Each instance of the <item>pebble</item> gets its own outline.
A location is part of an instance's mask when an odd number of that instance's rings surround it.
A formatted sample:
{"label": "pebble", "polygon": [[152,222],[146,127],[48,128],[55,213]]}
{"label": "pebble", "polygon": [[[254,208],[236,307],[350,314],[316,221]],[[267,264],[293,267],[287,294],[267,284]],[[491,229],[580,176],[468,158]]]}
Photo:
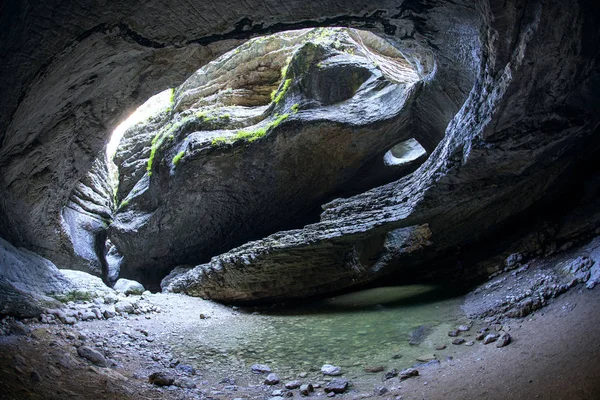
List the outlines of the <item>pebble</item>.
{"label": "pebble", "polygon": [[470,327],[466,325],[461,325],[457,327],[457,330],[463,332],[469,331],[470,329]]}
{"label": "pebble", "polygon": [[449,331],[448,334],[449,337],[457,337],[459,335],[459,331],[457,330],[452,330],[454,331]]}
{"label": "pebble", "polygon": [[326,364],[321,367],[321,370],[322,374],[330,376],[338,376],[343,374],[343,373],[340,367],[331,365],[330,364]]}
{"label": "pebble", "polygon": [[388,380],[394,377],[398,376],[399,373],[397,369],[393,369],[385,373],[382,379],[382,381]]}
{"label": "pebble", "polygon": [[370,373],[376,373],[384,371],[384,366],[369,366],[364,368],[364,371]]}
{"label": "pebble", "polygon": [[299,372],[299,377],[302,378],[306,378],[308,375],[308,373],[306,372],[301,372],[300,374]]}
{"label": "pebble", "polygon": [[509,344],[511,340],[511,338],[509,334],[505,332],[502,332],[499,337],[496,344],[496,347],[500,348],[505,346]]}
{"label": "pebble", "polygon": [[296,389],[300,387],[301,386],[301,382],[297,380],[293,381],[291,381],[284,384],[286,385],[284,385],[286,389]]}
{"label": "pebble", "polygon": [[465,346],[472,346],[476,343],[473,341],[467,341],[469,342],[465,342]]}
{"label": "pebble", "polygon": [[305,396],[307,396],[312,392],[314,392],[314,388],[312,384],[302,384],[300,387],[300,393]]}
{"label": "pebble", "polygon": [[169,386],[173,384],[175,380],[172,376],[166,373],[162,372],[155,372],[149,376],[149,383],[158,386]]}
{"label": "pebble", "polygon": [[390,391],[384,386],[380,386],[382,387],[376,387],[374,390],[375,395],[383,396],[384,395]]}
{"label": "pebble", "polygon": [[485,334],[483,333],[479,333],[476,337],[475,339],[479,341],[483,340],[485,338]]}
{"label": "pebble", "polygon": [[107,363],[106,358],[99,352],[87,346],[81,345],[77,350],[79,356],[88,360],[92,362],[92,363],[101,367],[106,367]]}
{"label": "pebble", "polygon": [[178,364],[176,367],[176,369],[185,373],[189,375],[195,375],[196,371],[195,370],[191,365],[183,364]]}
{"label": "pebble", "polygon": [[442,350],[446,349],[446,345],[437,345],[436,347],[435,345],[435,350]]}
{"label": "pebble", "polygon": [[419,374],[418,370],[417,370],[413,368],[407,368],[409,369],[402,370],[399,375],[399,379],[402,381],[403,380],[405,380],[411,377],[418,376]]}
{"label": "pebble", "polygon": [[488,344],[494,342],[498,339],[498,335],[494,334],[489,334],[483,339],[483,343],[486,344]]}
{"label": "pebble", "polygon": [[336,378],[331,381],[326,385],[324,389],[326,393],[332,393],[339,394],[344,393],[347,389],[349,385],[349,384],[348,380],[339,378]]}
{"label": "pebble", "polygon": [[188,378],[180,378],[174,381],[174,385],[181,388],[192,389],[196,387],[196,383],[192,380]]}
{"label": "pebble", "polygon": [[465,339],[461,338],[457,338],[453,340],[452,339],[452,344],[455,345],[460,345],[464,343],[465,343]]}
{"label": "pebble", "polygon": [[272,372],[270,368],[266,365],[262,364],[255,364],[251,366],[252,373],[258,373],[256,374],[268,373]]}
{"label": "pebble", "polygon": [[264,382],[265,384],[270,385],[274,385],[279,383],[280,381],[279,377],[278,375],[274,373],[270,373],[266,378]]}

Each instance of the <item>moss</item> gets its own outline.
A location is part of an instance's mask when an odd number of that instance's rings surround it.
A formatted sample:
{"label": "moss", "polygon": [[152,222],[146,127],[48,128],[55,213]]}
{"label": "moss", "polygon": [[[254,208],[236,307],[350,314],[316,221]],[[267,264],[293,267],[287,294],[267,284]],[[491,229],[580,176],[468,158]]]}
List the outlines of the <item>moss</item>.
{"label": "moss", "polygon": [[180,151],[172,160],[172,164],[175,166],[177,166],[185,154],[185,151]]}
{"label": "moss", "polygon": [[63,294],[56,294],[50,296],[63,303],[67,303],[71,301],[92,301],[94,297],[93,297],[91,293],[85,291],[76,290]]}
{"label": "moss", "polygon": [[227,139],[224,137],[217,137],[212,139],[211,144],[213,147],[217,147],[219,146],[227,143]]}
{"label": "moss", "polygon": [[271,93],[271,97],[272,101],[276,104],[278,104],[282,98],[283,98],[290,86],[292,81],[292,79],[286,79],[283,84],[283,85],[279,91],[275,91]]}
{"label": "moss", "polygon": [[295,115],[299,110],[299,105],[300,104],[296,103],[295,104],[291,106],[291,110]]}
{"label": "moss", "polygon": [[175,88],[171,88],[170,91],[170,100],[171,108],[175,103]]}
{"label": "moss", "polygon": [[276,114],[276,119],[272,121],[264,127],[259,128],[251,130],[238,131],[234,137],[234,141],[237,140],[244,140],[249,142],[253,142],[266,135],[268,131],[278,126],[278,125],[289,117],[288,113],[281,115]]}
{"label": "moss", "polygon": [[129,204],[129,200],[123,200],[119,205],[118,209],[125,207]]}

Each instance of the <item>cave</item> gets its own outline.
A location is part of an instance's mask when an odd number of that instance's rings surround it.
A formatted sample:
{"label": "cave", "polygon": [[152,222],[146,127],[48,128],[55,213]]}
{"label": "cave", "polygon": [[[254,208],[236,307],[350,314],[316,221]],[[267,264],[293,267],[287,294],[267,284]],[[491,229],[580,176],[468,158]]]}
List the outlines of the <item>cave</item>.
{"label": "cave", "polygon": [[594,399],[598,395],[599,313],[595,312],[600,278],[600,173],[597,162],[600,145],[600,21],[593,2],[407,0],[395,2],[228,2],[124,2],[110,4],[96,2],[61,4],[33,1],[0,5],[0,107],[0,364],[3,398],[239,398],[332,397],[437,398]]}

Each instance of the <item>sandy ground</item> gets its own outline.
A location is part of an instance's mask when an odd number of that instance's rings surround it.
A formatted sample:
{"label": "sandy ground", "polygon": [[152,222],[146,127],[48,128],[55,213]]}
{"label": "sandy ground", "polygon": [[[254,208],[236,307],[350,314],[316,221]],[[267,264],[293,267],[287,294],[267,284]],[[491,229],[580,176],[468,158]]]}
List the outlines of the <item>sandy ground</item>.
{"label": "sandy ground", "polygon": [[514,339],[507,347],[497,348],[492,344],[485,346],[473,346],[471,350],[437,368],[422,371],[422,376],[404,382],[400,391],[403,399],[458,399],[558,399],[596,400],[600,398],[600,291],[583,289],[570,292],[558,298],[549,306],[522,320],[513,320],[504,326]]}
{"label": "sandy ground", "polygon": [[[185,327],[198,322],[189,317],[203,311],[213,317],[205,323],[214,324],[216,328],[226,329],[242,312],[218,304],[176,295],[155,295],[150,300],[164,309],[162,313],[144,316],[78,323],[73,326],[31,324],[32,333],[26,336],[11,335],[0,338],[0,399],[192,399],[271,398],[274,390],[282,389],[282,384],[271,387],[261,384],[265,377],[248,373],[243,377],[236,376],[235,390],[229,382],[219,382],[217,377],[225,377],[228,371],[202,371],[191,377],[169,366],[173,356],[168,344]],[[600,399],[600,289],[588,290],[579,286],[556,299],[548,306],[523,319],[508,320],[502,328],[513,337],[512,343],[503,348],[477,343],[472,347],[451,345],[449,337],[447,349],[436,352],[441,364],[419,368],[420,376],[401,382],[396,378],[380,383],[378,374],[370,385],[357,384],[339,398],[419,399]],[[180,378],[192,378],[197,386],[194,390],[176,387],[158,388],[147,383],[147,376],[158,370],[164,370]],[[110,368],[100,368],[79,357],[75,347],[83,343],[103,349],[117,363]],[[389,391],[381,396],[373,394],[373,386],[385,386]],[[319,372],[313,372],[305,380],[318,381]],[[323,388],[316,390],[310,397],[324,397]],[[475,329],[485,324],[480,320],[469,334],[473,339]],[[301,398],[296,389],[292,396]]]}

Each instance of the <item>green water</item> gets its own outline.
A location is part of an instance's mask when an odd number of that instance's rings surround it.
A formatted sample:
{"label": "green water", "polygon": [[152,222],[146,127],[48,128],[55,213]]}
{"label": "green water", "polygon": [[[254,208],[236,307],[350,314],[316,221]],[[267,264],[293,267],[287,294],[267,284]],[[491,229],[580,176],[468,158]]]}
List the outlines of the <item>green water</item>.
{"label": "green water", "polygon": [[[243,313],[225,324],[195,327],[186,332],[180,332],[182,339],[174,347],[180,354],[188,356],[195,360],[197,368],[204,369],[209,365],[212,369],[247,373],[250,365],[257,363],[266,364],[279,373],[295,376],[301,371],[318,371],[322,365],[328,363],[340,366],[347,372],[360,374],[366,366],[381,365],[387,367],[403,368],[414,364],[417,357],[426,354],[436,353],[435,345],[448,342],[447,332],[465,320],[460,308],[463,299],[440,291],[430,286],[415,285],[372,289],[314,302],[296,308],[264,310],[258,315]],[[426,326],[427,335],[419,345],[409,345],[410,333],[420,326]]]}

